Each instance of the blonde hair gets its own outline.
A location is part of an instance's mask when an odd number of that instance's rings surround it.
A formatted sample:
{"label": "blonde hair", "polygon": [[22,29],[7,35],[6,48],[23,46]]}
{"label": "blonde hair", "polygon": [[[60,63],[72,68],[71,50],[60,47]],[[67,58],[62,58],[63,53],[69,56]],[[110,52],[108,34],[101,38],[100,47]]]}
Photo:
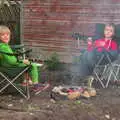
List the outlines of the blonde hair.
{"label": "blonde hair", "polygon": [[106,27],[112,27],[115,33],[116,27],[114,23],[109,23],[104,26]]}
{"label": "blonde hair", "polygon": [[8,27],[4,25],[0,25],[0,34],[6,33],[6,32],[10,34],[11,33],[9,28]]}

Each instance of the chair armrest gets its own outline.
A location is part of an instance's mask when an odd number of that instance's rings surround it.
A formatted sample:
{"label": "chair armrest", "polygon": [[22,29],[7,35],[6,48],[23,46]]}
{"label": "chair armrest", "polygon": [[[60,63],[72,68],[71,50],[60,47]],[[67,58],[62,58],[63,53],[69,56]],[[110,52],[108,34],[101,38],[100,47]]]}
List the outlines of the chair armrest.
{"label": "chair armrest", "polygon": [[32,51],[32,49],[30,49],[23,51],[21,53],[21,51],[13,53],[9,53],[1,51],[0,52],[2,54],[4,54],[12,56],[17,56],[22,55],[28,53]]}
{"label": "chair armrest", "polygon": [[[32,51],[32,49],[25,49],[25,45],[23,44],[19,44],[21,45],[11,45],[12,50],[13,48],[14,54],[13,55],[19,56],[24,55]],[[12,54],[7,54],[10,55]]]}
{"label": "chair armrest", "polygon": [[44,64],[34,62],[36,65],[40,67],[44,65]]}
{"label": "chair armrest", "polygon": [[23,51],[18,51],[18,54],[23,55],[21,54],[26,54],[32,51],[32,49],[27,49]]}
{"label": "chair armrest", "polygon": [[20,49],[24,48],[25,45],[23,44],[19,44],[21,45],[10,45],[13,50]]}

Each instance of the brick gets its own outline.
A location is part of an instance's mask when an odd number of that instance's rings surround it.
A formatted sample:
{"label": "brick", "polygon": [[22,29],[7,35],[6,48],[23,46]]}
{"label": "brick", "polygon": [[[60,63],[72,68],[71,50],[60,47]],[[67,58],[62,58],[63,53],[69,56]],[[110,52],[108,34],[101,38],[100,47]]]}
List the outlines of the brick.
{"label": "brick", "polygon": [[76,32],[82,35],[93,36],[95,33],[95,24],[98,23],[104,23],[113,22],[117,24],[120,24],[120,0],[59,0],[61,1],[55,0],[30,0],[23,2],[24,6],[23,11],[24,11],[23,16],[23,20],[24,24],[23,28],[24,34],[24,38],[23,42],[28,46],[32,46],[34,50],[37,50],[37,52],[34,51],[34,56],[40,54],[40,50],[45,51],[45,53],[50,52],[56,51],[60,56],[62,61],[67,62],[72,60],[70,60],[71,58],[70,53],[73,55],[79,54],[79,48],[86,48],[87,46],[86,42],[80,42],[80,46],[78,47],[77,41],[72,37],[72,34]]}

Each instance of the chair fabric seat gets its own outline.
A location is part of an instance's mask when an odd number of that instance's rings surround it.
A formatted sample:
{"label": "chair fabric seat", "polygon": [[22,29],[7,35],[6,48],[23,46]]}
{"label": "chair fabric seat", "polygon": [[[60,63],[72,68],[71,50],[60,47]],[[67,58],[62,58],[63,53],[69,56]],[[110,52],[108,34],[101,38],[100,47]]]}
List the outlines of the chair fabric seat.
{"label": "chair fabric seat", "polygon": [[10,78],[13,78],[14,77],[25,69],[27,67],[4,67],[0,66],[0,72],[4,73],[6,75]]}

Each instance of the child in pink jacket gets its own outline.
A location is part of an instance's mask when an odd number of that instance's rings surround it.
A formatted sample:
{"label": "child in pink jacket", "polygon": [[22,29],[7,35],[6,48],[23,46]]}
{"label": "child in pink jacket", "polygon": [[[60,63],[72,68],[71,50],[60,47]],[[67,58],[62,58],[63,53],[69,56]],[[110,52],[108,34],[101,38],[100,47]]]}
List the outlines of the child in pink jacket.
{"label": "child in pink jacket", "polygon": [[[79,75],[82,76],[87,76],[92,75],[95,65],[101,57],[104,53],[105,54],[109,55],[109,59],[110,57],[111,61],[113,61],[117,58],[118,54],[118,46],[115,40],[113,40],[113,38],[115,34],[115,26],[112,24],[107,24],[106,26],[105,24],[104,34],[104,38],[99,39],[94,41],[95,42],[89,41],[88,42],[88,48],[83,54],[80,62],[79,71]],[[104,59],[101,64],[107,64],[108,62],[107,58],[104,58]]]}

